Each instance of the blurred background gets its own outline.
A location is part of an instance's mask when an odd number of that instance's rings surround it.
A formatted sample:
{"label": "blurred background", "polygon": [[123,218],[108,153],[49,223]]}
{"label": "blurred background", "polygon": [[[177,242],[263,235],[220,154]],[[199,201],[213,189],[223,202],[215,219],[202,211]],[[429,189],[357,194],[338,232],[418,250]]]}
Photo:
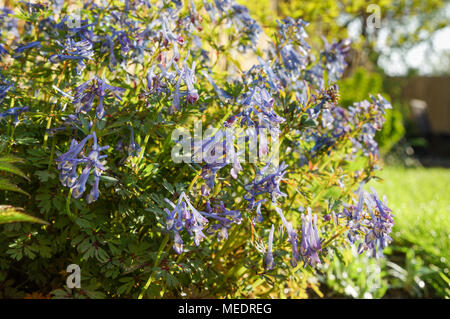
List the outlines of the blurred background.
{"label": "blurred background", "polygon": [[[307,29],[312,44],[320,47],[322,39],[314,35],[324,35],[330,40],[352,39],[353,47],[344,79],[340,83],[341,103],[346,106],[368,98],[369,93],[380,93],[392,103],[393,109],[387,115],[386,123],[377,138],[383,158],[384,168],[379,174],[381,180],[368,185],[387,197],[388,205],[392,208],[396,223],[393,232],[393,244],[385,251],[386,259],[373,261],[350,250],[334,259],[331,265],[323,269],[320,284],[324,297],[377,298],[450,298],[449,254],[450,250],[450,25],[450,1],[436,0],[383,0],[377,1],[355,0],[239,0],[264,27],[269,35],[275,21],[286,16],[301,18],[310,23]],[[309,297],[319,297],[312,289]]]}

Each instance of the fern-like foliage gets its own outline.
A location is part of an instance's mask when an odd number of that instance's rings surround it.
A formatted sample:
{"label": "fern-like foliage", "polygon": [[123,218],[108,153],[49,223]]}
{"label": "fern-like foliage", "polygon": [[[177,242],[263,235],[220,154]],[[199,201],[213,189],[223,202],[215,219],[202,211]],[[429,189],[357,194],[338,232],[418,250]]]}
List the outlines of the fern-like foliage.
{"label": "fern-like foliage", "polygon": [[[7,205],[0,205],[0,224],[6,223],[17,222],[33,222],[37,223],[48,224],[48,223],[38,218],[28,215],[24,213],[22,208],[19,208]],[[0,171],[14,174],[29,180],[25,173],[13,164],[23,162],[23,159],[15,156],[9,155],[4,156],[0,157]],[[0,190],[11,191],[18,192],[30,196],[28,193],[23,190],[6,178],[0,175]]]}
{"label": "fern-like foliage", "polygon": [[[4,156],[0,157],[0,172],[5,172],[14,174],[22,177],[29,180],[25,173],[13,164],[23,162],[23,159],[15,156],[9,155]],[[30,196],[28,193],[23,190],[6,178],[0,175],[0,190],[12,191],[21,193]]]}
{"label": "fern-like foliage", "polygon": [[24,213],[22,208],[13,207],[8,205],[0,205],[0,224],[15,222],[32,222],[44,224],[48,224],[48,223],[38,218],[28,215]]}

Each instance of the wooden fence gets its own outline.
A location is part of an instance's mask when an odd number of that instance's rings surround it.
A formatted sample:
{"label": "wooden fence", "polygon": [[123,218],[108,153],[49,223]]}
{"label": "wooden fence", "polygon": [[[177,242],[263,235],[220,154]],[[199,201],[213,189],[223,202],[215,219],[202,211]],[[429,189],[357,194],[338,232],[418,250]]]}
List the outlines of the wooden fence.
{"label": "wooden fence", "polygon": [[[424,118],[420,119],[420,113],[426,114],[427,119],[432,133],[438,135],[444,134],[446,135],[450,134],[450,76],[443,76],[441,77],[417,77],[407,80],[405,86],[402,91],[402,96],[407,101],[408,101],[412,109],[412,114],[415,114],[418,121],[422,120],[422,124],[418,123],[420,125],[426,130],[427,123],[423,123]],[[406,79],[398,79],[403,81]]]}

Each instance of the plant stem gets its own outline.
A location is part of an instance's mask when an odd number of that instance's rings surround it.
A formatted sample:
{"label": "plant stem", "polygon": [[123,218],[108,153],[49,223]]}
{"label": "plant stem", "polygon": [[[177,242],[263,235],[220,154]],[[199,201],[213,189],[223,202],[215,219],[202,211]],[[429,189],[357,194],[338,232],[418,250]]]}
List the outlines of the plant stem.
{"label": "plant stem", "polygon": [[54,156],[55,148],[55,137],[54,139],[53,137],[52,142],[51,152],[48,165],[48,170],[50,170],[53,160]]}
{"label": "plant stem", "polygon": [[[159,248],[154,264],[153,268],[155,268],[159,265],[160,255],[161,257],[162,252],[167,244],[167,243],[169,239],[169,233],[167,233],[164,238]],[[138,299],[142,299],[144,295],[151,283],[153,279],[155,271],[155,269],[154,269],[150,275],[146,283],[138,297]]]}
{"label": "plant stem", "polygon": [[66,211],[69,217],[73,220],[75,216],[71,213],[70,208],[70,203],[72,194],[72,190],[74,189],[70,188],[69,191],[68,195],[66,199]]}

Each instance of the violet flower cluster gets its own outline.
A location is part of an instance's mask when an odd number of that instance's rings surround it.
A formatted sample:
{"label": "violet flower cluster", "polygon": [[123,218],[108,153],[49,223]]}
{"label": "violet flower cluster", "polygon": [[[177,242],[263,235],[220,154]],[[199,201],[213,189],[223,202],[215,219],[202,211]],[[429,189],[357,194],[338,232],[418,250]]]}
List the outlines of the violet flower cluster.
{"label": "violet flower cluster", "polygon": [[343,218],[348,229],[348,240],[352,243],[358,243],[358,252],[362,253],[366,250],[373,258],[382,257],[384,248],[393,240],[390,236],[394,224],[392,212],[378,196],[376,192],[372,189],[372,193],[367,192],[361,187],[356,205],[350,205],[344,208],[342,212],[335,217],[339,218]]}
{"label": "violet flower cluster", "polygon": [[[301,132],[301,150],[300,165],[305,165],[309,159],[319,155],[322,151],[328,155],[343,138],[347,138],[351,141],[352,147],[351,152],[347,155],[349,159],[353,159],[356,154],[360,151],[366,156],[379,156],[378,144],[375,140],[376,131],[380,131],[384,122],[384,117],[386,110],[393,107],[380,95],[376,96],[371,96],[371,102],[366,100],[355,104],[347,109],[336,104],[335,99],[336,87],[331,90],[323,91],[317,98],[317,105],[308,110],[311,119],[317,123],[317,127],[308,128]],[[360,134],[353,134],[359,130]]]}
{"label": "violet flower cluster", "polygon": [[[298,217],[298,230],[287,220],[283,208],[289,194],[283,188],[289,177],[288,165],[284,162],[279,163],[270,156],[266,131],[275,136],[290,133],[288,119],[304,117],[314,125],[297,127],[297,138],[292,141],[297,157],[288,163],[291,170],[302,169],[312,159],[328,155],[348,137],[352,150],[347,156],[349,160],[358,155],[378,157],[378,149],[374,134],[382,127],[386,110],[392,107],[381,95],[348,107],[339,105],[339,87],[335,84],[343,75],[347,65],[346,58],[351,46],[348,39],[330,43],[324,38],[324,49],[316,60],[307,41],[307,22],[288,17],[278,22],[277,41],[270,44],[254,65],[237,79],[232,79],[226,89],[217,84],[210,66],[209,54],[202,45],[202,21],[207,18],[211,24],[230,29],[235,46],[240,52],[256,51],[258,39],[263,30],[250,15],[248,9],[233,0],[215,0],[189,1],[186,9],[181,1],[162,0],[152,4],[148,1],[124,1],[123,6],[109,9],[109,3],[85,2],[83,9],[92,11],[92,21],[82,19],[77,27],[70,24],[68,15],[60,15],[60,21],[51,16],[39,21],[39,40],[23,42],[16,39],[8,45],[6,34],[17,32],[13,12],[5,9],[0,11],[0,61],[11,53],[14,59],[23,59],[32,54],[40,53],[50,68],[74,71],[70,87],[53,87],[66,100],[70,100],[69,110],[65,110],[62,126],[51,128],[47,133],[63,132],[68,127],[75,129],[83,126],[90,133],[79,141],[73,139],[68,150],[56,159],[62,185],[71,189],[73,198],[82,198],[88,184],[93,185],[85,197],[88,204],[99,199],[99,180],[106,168],[103,154],[110,146],[99,146],[96,133],[113,113],[112,103],[122,102],[123,95],[145,101],[147,110],[164,105],[157,115],[162,123],[178,119],[192,109],[205,110],[208,91],[197,78],[196,69],[213,88],[208,94],[212,102],[234,110],[213,135],[193,142],[194,158],[200,153],[213,155],[199,162],[201,170],[199,209],[192,204],[187,194],[182,193],[175,203],[165,198],[171,209],[165,208],[167,230],[173,233],[175,253],[182,254],[185,245],[182,236],[189,235],[197,247],[207,235],[216,235],[218,240],[227,239],[230,227],[244,222],[240,211],[227,209],[223,202],[214,198],[217,177],[222,174],[240,183],[243,194],[236,198],[236,189],[222,190],[231,198],[246,205],[253,227],[263,226],[267,219],[262,216],[265,210],[282,223],[291,248],[291,267],[300,264],[313,267],[321,263],[319,254],[323,247],[317,207],[309,207]],[[361,191],[357,206],[349,205],[336,218],[345,220],[350,242],[359,242],[359,251],[370,251],[372,256],[377,257],[391,240],[389,236],[393,223],[391,212],[375,193],[369,194]],[[245,143],[259,140],[259,158],[264,159],[250,170],[244,170],[234,139],[230,139],[227,130],[243,131],[250,128],[253,135],[245,137]],[[128,147],[121,136],[115,150],[125,149],[129,156],[138,156],[143,150],[136,142],[133,127],[126,123],[130,131]],[[274,246],[275,228],[272,223],[264,263],[267,271],[275,269]],[[21,113],[28,111],[30,107],[15,107],[0,113],[0,118],[13,116],[15,125]],[[13,90],[13,84],[2,80],[0,87],[0,102]],[[141,22],[140,8],[151,8],[151,21]],[[108,81],[103,75],[109,70],[125,76]],[[135,91],[108,84],[122,80],[127,88],[145,87]],[[291,96],[296,109],[280,109]],[[132,75],[132,68],[142,69],[142,79]],[[55,12],[61,12],[62,4],[56,0]],[[31,10],[46,10],[46,6],[31,6]],[[226,173],[221,170],[229,164],[232,168]],[[276,215],[268,209],[269,205],[273,205]],[[105,69],[95,68],[96,64],[102,64]],[[142,111],[133,108],[133,114]],[[208,16],[202,17],[203,8]]]}
{"label": "violet flower cluster", "polygon": [[[26,106],[24,107],[20,107],[16,106],[6,110],[2,112],[0,112],[0,120],[11,116],[13,117],[13,122],[14,126],[17,126],[19,122],[19,115],[30,110],[30,107]],[[14,83],[10,82],[5,79],[0,74],[0,105],[8,94],[14,89]]]}
{"label": "violet flower cluster", "polygon": [[75,113],[88,113],[92,109],[94,100],[98,96],[98,104],[96,108],[96,115],[98,119],[102,119],[105,115],[104,102],[105,98],[108,96],[108,92],[112,93],[115,98],[121,101],[119,94],[125,90],[123,88],[115,87],[107,84],[105,80],[96,77],[85,82],[79,86],[75,88],[75,93],[73,103],[75,107]]}
{"label": "violet flower cluster", "polygon": [[19,122],[19,121],[18,117],[21,113],[29,111],[30,108],[28,107],[14,107],[12,108],[7,110],[7,111],[0,113],[0,119],[2,119],[9,116],[12,116],[14,120],[13,121],[13,122],[16,127]]}
{"label": "violet flower cluster", "polygon": [[217,233],[217,240],[228,239],[228,230],[232,224],[240,224],[242,220],[241,215],[239,211],[227,209],[222,201],[218,206],[211,206],[209,200],[206,204],[205,211],[197,210],[192,204],[184,192],[179,197],[176,204],[167,199],[164,200],[172,207],[172,210],[165,208],[167,214],[166,223],[166,228],[174,233],[174,240],[173,249],[178,254],[182,253],[184,244],[179,232],[185,230],[193,239],[194,244],[198,247],[203,238],[206,238],[205,233],[209,235]]}
{"label": "violet flower cluster", "polygon": [[[293,227],[291,222],[288,222],[281,208],[275,206],[275,210],[280,218],[288,237],[288,240],[291,246],[291,255],[290,263],[292,267],[296,267],[299,262],[303,262],[304,267],[309,266],[314,267],[321,263],[319,256],[319,253],[322,248],[322,242],[320,238],[317,223],[317,215],[313,214],[310,207],[307,208],[307,215],[303,214],[301,216],[301,237],[299,240],[298,231]],[[273,269],[275,264],[272,251],[273,241],[273,231],[270,232],[268,242],[269,250],[265,257],[265,265],[267,272]]]}
{"label": "violet flower cluster", "polygon": [[[110,147],[108,146],[100,147],[97,143],[97,137],[95,132],[93,132],[78,143],[74,138],[68,151],[60,156],[56,160],[60,173],[59,178],[63,186],[68,187],[72,189],[72,196],[75,198],[80,198],[86,190],[86,184],[91,173],[92,173],[94,178],[91,190],[86,196],[86,201],[89,203],[96,201],[99,196],[99,185],[100,177],[105,169],[101,161],[108,156],[99,154]],[[84,147],[92,138],[92,144],[90,147],[90,151],[85,156]],[[81,175],[78,171],[84,164],[85,166],[81,170]]]}

